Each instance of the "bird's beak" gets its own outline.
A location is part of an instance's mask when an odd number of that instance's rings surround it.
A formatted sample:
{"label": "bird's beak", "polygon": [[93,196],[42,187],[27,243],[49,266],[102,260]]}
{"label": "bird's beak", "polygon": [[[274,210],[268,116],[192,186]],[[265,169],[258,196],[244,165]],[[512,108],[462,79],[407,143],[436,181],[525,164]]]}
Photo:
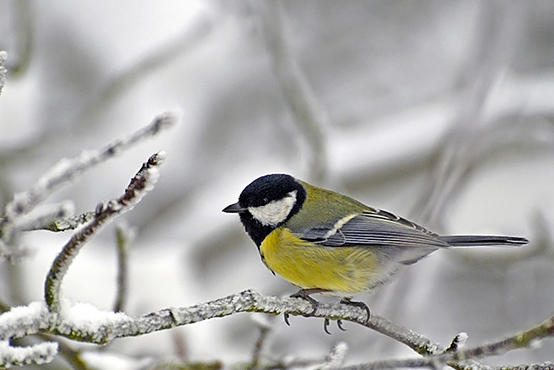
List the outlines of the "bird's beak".
{"label": "bird's beak", "polygon": [[222,212],[229,213],[239,213],[243,212],[247,210],[247,208],[241,207],[238,202],[225,207],[222,211]]}

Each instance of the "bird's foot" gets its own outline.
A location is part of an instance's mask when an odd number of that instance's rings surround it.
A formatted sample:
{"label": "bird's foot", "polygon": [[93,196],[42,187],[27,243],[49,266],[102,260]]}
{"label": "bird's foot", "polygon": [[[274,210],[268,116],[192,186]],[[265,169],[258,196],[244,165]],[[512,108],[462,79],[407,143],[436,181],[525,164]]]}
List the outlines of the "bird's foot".
{"label": "bird's foot", "polygon": [[[314,315],[316,311],[319,304],[315,299],[310,296],[312,294],[328,292],[324,289],[313,288],[315,289],[301,289],[289,297],[294,298],[299,298],[303,299],[307,301],[311,304],[313,309],[311,313],[304,316],[309,316]],[[285,323],[290,326],[289,318],[289,314],[285,312],[284,317]],[[329,333],[327,329],[328,324],[329,320],[325,318],[324,326],[324,330]]]}
{"label": "bird's foot", "polygon": [[367,315],[365,323],[369,322],[370,316],[370,310],[368,306],[363,302],[359,301],[352,301],[350,297],[345,297],[340,300],[340,303],[347,305],[354,306],[362,309],[366,311]]}
{"label": "bird's foot", "polygon": [[[318,308],[319,302],[310,296],[312,294],[328,292],[324,289],[302,289],[295,293],[290,296],[292,298],[300,298],[306,300],[311,303],[313,309],[311,313],[304,316],[310,316],[314,314]],[[370,313],[369,309],[365,303],[361,302],[351,301],[351,298],[343,298],[340,302],[344,304],[352,305],[366,310],[368,319],[369,321]],[[324,318],[324,330],[327,334],[331,334],[328,329],[330,322],[330,318]],[[290,326],[289,315],[288,313],[284,313],[284,320],[287,325]],[[345,331],[342,320],[338,319],[337,324],[340,330]]]}

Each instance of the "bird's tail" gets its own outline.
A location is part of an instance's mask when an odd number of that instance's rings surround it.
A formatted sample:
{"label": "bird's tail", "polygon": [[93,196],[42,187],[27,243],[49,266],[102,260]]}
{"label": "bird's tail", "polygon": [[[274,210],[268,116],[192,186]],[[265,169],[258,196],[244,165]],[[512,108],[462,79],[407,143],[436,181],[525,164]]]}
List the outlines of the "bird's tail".
{"label": "bird's tail", "polygon": [[519,237],[503,236],[459,235],[453,235],[449,236],[441,236],[438,238],[453,247],[461,247],[484,246],[519,246],[527,244],[529,241],[525,238]]}

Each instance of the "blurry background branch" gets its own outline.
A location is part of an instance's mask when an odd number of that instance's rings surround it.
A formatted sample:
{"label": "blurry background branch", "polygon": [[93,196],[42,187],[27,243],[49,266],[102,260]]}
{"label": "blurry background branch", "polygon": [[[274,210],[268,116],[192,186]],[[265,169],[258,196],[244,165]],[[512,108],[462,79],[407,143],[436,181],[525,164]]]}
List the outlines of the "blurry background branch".
{"label": "blurry background branch", "polygon": [[254,0],[250,2],[257,16],[261,34],[273,72],[280,86],[282,95],[297,128],[297,132],[302,139],[298,145],[307,145],[308,179],[315,182],[322,183],[325,179],[327,167],[327,154],[324,134],[325,126],[328,126],[326,111],[317,98],[298,62],[292,54],[287,45],[283,24],[282,5],[280,0],[258,1]]}
{"label": "blurry background branch", "polygon": [[132,87],[136,87],[137,83],[143,81],[158,70],[175,60],[179,56],[189,52],[202,43],[209,35],[214,25],[214,20],[211,14],[207,12],[200,12],[200,14],[192,20],[192,24],[188,25],[180,34],[149,52],[143,57],[137,60],[133,65],[129,66],[112,78],[101,88],[96,93],[81,111],[75,119],[79,126],[86,127],[98,121],[99,115],[108,111],[110,106],[116,104]]}
{"label": "blurry background branch", "polygon": [[[498,133],[488,129],[484,122],[484,111],[490,96],[503,78],[514,54],[524,26],[529,5],[524,2],[514,2],[509,4],[498,0],[478,4],[480,10],[473,36],[473,49],[467,58],[465,67],[461,68],[456,88],[458,101],[448,130],[439,144],[433,157],[433,166],[428,177],[429,185],[415,207],[418,211],[419,222],[440,230],[444,227],[440,224],[444,217],[446,208],[454,199],[470,178],[472,172],[484,156],[482,151],[485,143],[501,144]],[[500,127],[495,131],[505,131],[506,127]]]}
{"label": "blurry background branch", "polygon": [[272,326],[269,320],[266,316],[252,315],[252,321],[256,324],[259,329],[259,335],[256,341],[252,352],[252,356],[250,364],[248,368],[251,370],[256,370],[260,367],[263,353],[264,353],[264,347],[267,341],[267,339],[271,331]]}

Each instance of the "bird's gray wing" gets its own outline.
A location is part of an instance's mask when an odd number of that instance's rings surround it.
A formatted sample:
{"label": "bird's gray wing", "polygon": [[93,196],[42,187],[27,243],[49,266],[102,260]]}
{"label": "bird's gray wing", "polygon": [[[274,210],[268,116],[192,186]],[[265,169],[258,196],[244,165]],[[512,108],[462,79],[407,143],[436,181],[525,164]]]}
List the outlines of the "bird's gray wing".
{"label": "bird's gray wing", "polygon": [[384,247],[383,251],[394,256],[401,262],[407,264],[413,263],[438,248],[449,247],[447,243],[439,239],[437,235],[403,218],[398,217],[389,212],[380,210],[366,212],[345,217],[335,222],[303,230],[297,234],[303,239],[322,246],[335,247],[363,246],[374,247]]}

